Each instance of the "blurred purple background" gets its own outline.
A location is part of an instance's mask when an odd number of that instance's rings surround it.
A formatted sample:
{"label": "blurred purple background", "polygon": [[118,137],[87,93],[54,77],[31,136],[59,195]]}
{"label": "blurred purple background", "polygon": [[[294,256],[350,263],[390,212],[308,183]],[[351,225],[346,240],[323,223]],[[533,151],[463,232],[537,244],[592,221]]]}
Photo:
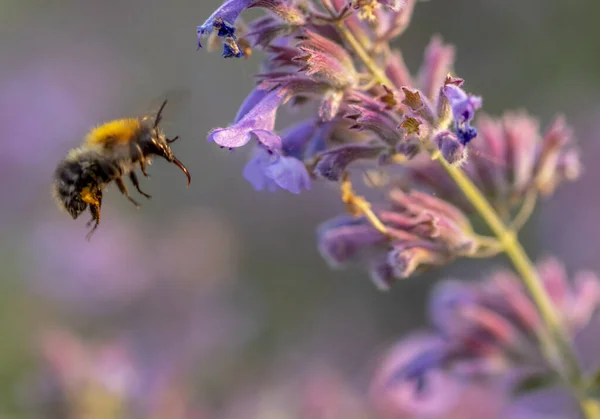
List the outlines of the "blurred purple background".
{"label": "blurred purple background", "polygon": [[[424,323],[426,298],[431,285],[447,275],[475,278],[506,262],[459,261],[444,271],[437,271],[399,283],[388,294],[377,291],[361,269],[331,272],[315,247],[315,226],[343,209],[331,186],[321,185],[302,195],[258,193],[240,176],[248,154],[242,149],[230,153],[206,142],[206,132],[231,121],[250,88],[258,60],[221,60],[219,52],[196,51],[196,27],[220,4],[219,0],[130,0],[119,2],[60,0],[50,2],[7,0],[0,9],[0,195],[0,417],[66,417],[46,407],[57,406],[69,387],[102,395],[77,383],[107,382],[106,409],[114,398],[128,399],[142,416],[200,418],[207,412],[221,412],[219,417],[246,417],[238,413],[274,409],[291,397],[308,419],[327,393],[338,412],[360,412],[350,401],[350,392],[366,393],[378,354],[405,334]],[[585,170],[582,180],[562,188],[538,211],[525,231],[524,241],[534,257],[553,253],[570,268],[600,270],[598,167],[594,160],[600,157],[600,77],[599,30],[600,2],[552,0],[460,1],[433,0],[419,3],[410,29],[398,42],[412,71],[418,68],[426,44],[435,32],[458,48],[456,72],[466,80],[469,90],[484,97],[484,111],[497,115],[506,109],[526,108],[546,125],[557,112],[565,114],[582,146]],[[158,160],[150,169],[151,179],[141,178],[142,189],[154,196],[137,210],[113,188],[105,195],[102,224],[90,243],[84,241],[86,216],[74,221],[55,206],[50,194],[51,174],[59,159],[97,122],[144,112],[155,99],[174,89],[188,89],[191,99],[169,125],[168,133],[183,138],[173,148],[194,176],[187,190],[180,172]],[[302,403],[288,394],[303,394]]]}

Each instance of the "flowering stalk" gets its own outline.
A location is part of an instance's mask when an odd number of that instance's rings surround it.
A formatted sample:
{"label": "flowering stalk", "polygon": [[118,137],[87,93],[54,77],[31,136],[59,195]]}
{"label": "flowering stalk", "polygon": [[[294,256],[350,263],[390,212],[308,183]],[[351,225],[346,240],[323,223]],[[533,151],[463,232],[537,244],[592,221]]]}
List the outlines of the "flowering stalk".
{"label": "flowering stalk", "polygon": [[[459,257],[483,258],[505,252],[514,265],[542,319],[527,323],[529,335],[535,336],[547,365],[573,392],[588,417],[594,417],[595,404],[585,395],[591,386],[584,379],[570,343],[571,336],[561,313],[516,236],[530,216],[539,196],[551,194],[560,182],[579,176],[579,155],[572,143],[571,132],[563,119],[558,117],[543,136],[536,120],[523,113],[506,113],[500,120],[484,116],[474,122],[476,111],[482,107],[482,99],[463,90],[464,80],[451,76],[455,50],[435,36],[426,49],[424,63],[416,77],[411,76],[400,51],[391,48],[388,42],[405,31],[417,0],[319,0],[298,2],[289,0],[227,0],[198,29],[198,38],[223,39],[223,58],[241,57],[257,47],[266,53],[255,89],[249,94],[230,126],[212,129],[207,139],[223,148],[253,147],[253,156],[244,169],[244,176],[256,190],[284,190],[296,194],[310,189],[314,180],[337,182],[348,214],[324,222],[318,229],[319,251],[333,268],[358,259],[365,253],[375,285],[386,290],[396,279],[407,278],[428,268],[442,266]],[[371,202],[356,193],[350,178],[350,167],[365,163],[391,175],[380,180],[387,197],[385,205]],[[312,116],[282,131],[275,128],[276,112],[283,107],[311,107]],[[510,324],[502,321],[502,312],[488,313],[485,335],[500,336],[504,329],[491,326]],[[494,235],[489,237],[477,234],[467,213],[477,213]],[[243,25],[239,17],[245,9],[264,8],[266,16]],[[513,292],[522,307],[528,307],[529,313],[537,311],[517,292]],[[497,166],[479,158],[481,152],[501,162]],[[474,311],[461,313],[471,322]]]}
{"label": "flowering stalk", "polygon": [[[492,231],[502,246],[504,252],[511,261],[521,277],[540,313],[547,329],[539,337],[546,356],[549,362],[557,367],[558,371],[563,373],[563,378],[567,384],[573,387],[573,391],[580,401],[582,410],[587,419],[600,418],[600,403],[595,400],[582,396],[582,381],[581,372],[571,346],[557,312],[547,292],[544,288],[533,263],[522,246],[515,232],[506,226],[485,197],[470,180],[460,168],[447,162],[437,150],[431,150],[432,159],[438,161]],[[361,44],[343,24],[339,24],[338,28],[340,33],[359,57],[375,79],[381,84],[388,86],[394,86],[392,82],[371,58]],[[567,362],[566,371],[560,371],[560,358]]]}

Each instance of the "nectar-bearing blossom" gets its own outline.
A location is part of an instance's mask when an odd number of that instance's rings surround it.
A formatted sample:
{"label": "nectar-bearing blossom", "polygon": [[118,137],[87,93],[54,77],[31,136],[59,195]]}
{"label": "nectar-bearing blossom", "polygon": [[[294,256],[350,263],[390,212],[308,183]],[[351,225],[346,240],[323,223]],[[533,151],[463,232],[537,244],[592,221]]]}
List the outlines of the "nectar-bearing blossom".
{"label": "nectar-bearing blossom", "polygon": [[[439,340],[438,344],[415,354],[412,359],[388,376],[388,385],[392,388],[399,383],[410,381],[419,382],[419,388],[425,391],[428,385],[428,375],[430,371],[439,370],[473,378],[506,378],[510,372],[516,373],[514,386],[520,386],[520,380],[533,376],[546,377],[549,385],[556,376],[556,370],[566,361],[560,357],[548,362],[540,352],[538,340],[544,325],[537,309],[518,279],[511,272],[499,271],[482,282],[471,282],[448,280],[439,284],[432,297],[429,308],[430,316]],[[600,279],[590,272],[579,272],[571,283],[563,266],[556,259],[547,259],[538,264],[537,269],[543,284],[558,312],[569,336],[574,338],[585,331],[600,306]]]}
{"label": "nectar-bearing blossom", "polygon": [[[244,171],[244,176],[257,190],[282,188],[297,193],[310,186],[308,168],[316,178],[336,181],[359,160],[378,165],[391,155],[398,154],[412,158],[427,145],[441,149],[444,157],[458,161],[465,155],[465,132],[474,137],[474,130],[466,131],[478,105],[472,96],[463,91],[456,79],[447,78],[453,59],[453,52],[436,37],[429,48],[426,65],[421,70],[420,82],[424,93],[416,86],[402,85],[411,78],[396,77],[397,85],[383,86],[373,83],[361,62],[340,38],[336,28],[336,20],[353,20],[353,9],[359,14],[370,8],[378,10],[374,20],[361,36],[372,36],[373,43],[378,37],[377,24],[386,25],[392,18],[407,23],[412,14],[413,2],[389,1],[354,2],[352,9],[338,0],[318,4],[287,2],[279,0],[228,0],[198,28],[199,38],[212,32],[224,39],[228,57],[236,41],[236,27],[244,10],[252,8],[263,8],[268,14],[244,25],[245,36],[253,48],[262,49],[267,57],[258,76],[258,87],[248,97],[231,126],[212,130],[208,139],[223,147],[232,148],[243,146],[255,137],[259,144]],[[323,123],[331,122],[341,128],[340,119],[348,119],[346,134],[337,135],[343,141],[335,143],[328,140],[326,129],[315,132],[309,143],[322,145],[319,149],[309,146],[302,156],[287,154],[285,145],[274,131],[275,116],[278,108],[285,106],[299,107],[315,105],[316,117]],[[452,132],[461,145],[455,153],[448,153],[453,144],[439,143],[442,136],[437,127],[453,116],[448,114],[454,110],[456,121]],[[386,72],[396,75],[408,74],[398,52],[393,52],[386,64]],[[450,88],[453,95],[447,93],[448,83],[456,83]],[[447,102],[448,106],[437,106]]]}
{"label": "nectar-bearing blossom", "polygon": [[[581,170],[579,152],[575,145],[572,132],[562,117],[556,118],[544,134],[540,132],[539,122],[524,112],[508,112],[499,120],[483,114],[476,123],[479,134],[476,142],[464,163],[463,168],[472,181],[486,196],[497,211],[504,214],[516,207],[528,193],[550,195],[564,181],[577,179]],[[460,191],[449,181],[441,167],[437,166],[427,159],[415,162],[406,168],[407,177],[413,182],[470,211],[471,207],[462,200]]]}
{"label": "nectar-bearing blossom", "polygon": [[226,128],[219,128],[212,130],[207,140],[213,141],[222,147],[234,148],[244,146],[255,136],[258,142],[253,159],[249,162],[244,170],[244,177],[258,190],[268,189],[272,191],[279,187],[297,194],[303,189],[310,189],[310,179],[306,168],[302,162],[294,157],[285,156],[285,145],[281,138],[273,132],[275,123],[277,107],[284,99],[286,91],[280,90],[269,91],[257,89],[250,94],[238,112],[233,124]]}
{"label": "nectar-bearing blossom", "polygon": [[475,255],[481,246],[468,220],[458,209],[434,197],[415,191],[408,194],[396,188],[389,193],[390,206],[375,211],[379,218],[385,225],[389,233],[387,237],[369,224],[368,220],[346,216],[340,216],[321,225],[318,232],[319,250],[332,267],[341,267],[363,255],[371,267],[371,276],[377,286],[385,290],[397,279],[406,278],[431,266],[442,266],[457,257]]}
{"label": "nectar-bearing blossom", "polygon": [[[468,84],[454,73],[455,48],[432,36],[417,74],[412,74],[400,50],[391,48],[390,41],[404,33],[413,15],[417,0],[311,0],[299,1],[269,0],[226,0],[198,29],[199,39],[209,35],[224,42],[224,56],[241,57],[244,50],[262,52],[264,59],[255,77],[256,85],[229,126],[214,128],[207,139],[225,148],[238,148],[253,142],[243,175],[257,191],[283,189],[296,194],[311,188],[311,182],[337,182],[348,214],[321,225],[317,236],[322,255],[334,267],[358,260],[366,261],[376,283],[385,289],[394,281],[434,266],[442,266],[459,257],[486,257],[503,251],[494,238],[478,235],[467,216],[474,209],[445,170],[460,168],[468,178],[483,193],[507,225],[519,227],[527,219],[532,195],[552,193],[562,181],[575,179],[579,173],[579,158],[564,120],[558,120],[546,134],[540,135],[536,121],[523,114],[508,114],[499,122],[479,113],[484,100],[467,89]],[[369,202],[355,194],[350,182],[365,173],[379,172],[381,181],[372,187],[383,188],[389,203]],[[276,113],[283,108],[302,109],[303,120],[289,127],[275,128]],[[261,9],[265,14],[250,21],[242,21],[245,10]],[[444,170],[439,160],[450,166]]]}
{"label": "nectar-bearing blossom", "polygon": [[[295,194],[310,188],[311,181],[334,182],[347,214],[325,221],[318,230],[319,251],[333,268],[359,261],[367,265],[376,285],[385,290],[395,281],[461,258],[485,258],[505,253],[521,274],[525,290],[516,279],[486,282],[484,287],[451,284],[434,298],[439,315],[433,316],[441,339],[394,375],[395,380],[416,382],[419,389],[425,388],[427,371],[458,369],[464,375],[470,372],[480,376],[499,371],[541,375],[544,379],[560,377],[588,413],[591,383],[581,374],[568,340],[571,332],[587,321],[598,300],[598,281],[589,277],[573,290],[540,268],[544,288],[516,236],[534,211],[538,197],[552,194],[560,183],[578,178],[581,169],[578,150],[574,146],[572,133],[562,118],[557,119],[546,133],[540,133],[538,122],[524,113],[507,113],[498,120],[479,113],[484,103],[454,71],[455,50],[438,36],[431,38],[418,74],[412,74],[400,50],[391,47],[392,40],[406,32],[418,0],[226,0],[198,29],[198,38],[209,34],[212,42],[223,40],[223,57],[241,57],[257,50],[265,58],[256,76],[256,85],[231,125],[210,131],[209,140],[227,148],[241,147],[255,139],[253,153],[243,175],[258,190],[284,189]],[[275,129],[275,113],[283,108],[302,109],[303,120],[287,129]],[[381,189],[388,202],[372,202],[357,194],[353,184],[361,174],[368,187]],[[257,7],[266,13],[246,23],[242,19],[242,13]],[[453,411],[444,417],[465,417]],[[401,411],[391,417],[406,416]]]}

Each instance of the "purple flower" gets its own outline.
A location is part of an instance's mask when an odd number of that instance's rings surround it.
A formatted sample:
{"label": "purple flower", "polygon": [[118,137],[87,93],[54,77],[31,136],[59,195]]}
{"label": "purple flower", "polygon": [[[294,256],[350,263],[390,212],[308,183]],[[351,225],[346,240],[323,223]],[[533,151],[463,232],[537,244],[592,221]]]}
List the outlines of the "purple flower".
{"label": "purple flower", "polygon": [[[499,120],[483,114],[477,121],[478,140],[476,144],[470,144],[471,151],[463,166],[464,171],[483,193],[498,212],[504,213],[517,207],[528,193],[534,192],[546,195],[552,194],[561,183],[577,179],[581,170],[580,152],[575,146],[571,130],[562,117],[556,118],[545,133],[540,132],[540,122],[524,112],[507,112]],[[472,211],[472,207],[464,201],[460,192],[454,184],[448,181],[442,168],[426,159],[414,162],[406,171],[411,181],[448,200],[468,211]]]}
{"label": "purple flower", "polygon": [[384,354],[377,369],[370,388],[370,397],[378,418],[385,419],[478,419],[482,418],[497,419],[511,419],[504,414],[510,399],[502,382],[492,381],[481,382],[467,381],[439,369],[428,372],[426,386],[419,389],[419,385],[413,381],[393,381],[392,377],[400,370],[404,370],[407,365],[411,365],[416,356],[429,353],[431,360],[435,360],[439,349],[444,346],[444,341],[439,337],[428,334],[412,334],[390,349]]}
{"label": "purple flower", "polygon": [[240,147],[246,145],[254,135],[261,144],[268,149],[273,150],[280,150],[282,145],[280,137],[273,133],[277,110],[284,100],[284,93],[281,89],[268,92],[264,90],[255,89],[247,98],[240,108],[233,124],[226,128],[218,128],[214,129],[209,133],[208,141],[213,141],[222,147],[233,148]]}
{"label": "purple flower", "polygon": [[335,148],[321,154],[318,158],[318,162],[315,167],[314,172],[317,176],[333,181],[337,181],[341,179],[348,166],[355,161],[363,159],[372,159],[380,155],[386,149],[382,146],[377,144],[355,144],[351,145],[346,145]]}
{"label": "purple flower", "polygon": [[235,36],[235,22],[239,15],[255,0],[226,0],[204,23],[197,28],[198,42],[198,48],[202,48],[201,39],[205,34],[210,32],[214,29],[218,29],[218,36],[223,37],[230,37]]}
{"label": "purple flower", "polygon": [[307,135],[315,130],[315,122],[307,122],[297,127],[285,135],[283,140],[273,132],[277,109],[285,99],[284,90],[280,89],[269,92],[262,89],[255,89],[247,98],[240,108],[233,124],[226,128],[216,128],[209,135],[208,140],[213,141],[223,147],[239,147],[247,144],[254,134],[259,143],[252,158],[243,171],[244,178],[250,182],[256,190],[264,190],[275,191],[278,187],[296,194],[300,193],[303,189],[310,189],[311,183],[310,177],[304,163],[296,157],[301,155],[300,151],[311,136]]}
{"label": "purple flower", "polygon": [[[305,23],[304,15],[299,9],[280,0],[226,0],[204,23],[197,28],[198,48],[202,48],[201,39],[206,34],[216,30],[219,37],[224,37],[224,48],[222,56],[225,58],[234,57],[238,58],[244,55],[243,49],[237,41],[235,23],[241,13],[247,8],[265,8],[279,18],[269,18],[269,24],[264,24],[265,19],[257,21],[249,35],[256,38],[258,43],[266,44],[278,36],[288,34]],[[257,26],[258,21],[264,23]]]}
{"label": "purple flower", "polygon": [[307,170],[303,162],[294,157],[288,157],[283,155],[276,151],[268,150],[259,145],[256,149],[254,157],[248,162],[243,172],[244,178],[250,182],[256,190],[268,190],[273,192],[279,187],[295,194],[299,194],[304,189],[310,190],[311,180]]}
{"label": "purple flower", "polygon": [[473,119],[476,110],[480,108],[482,103],[481,98],[476,96],[470,95],[458,86],[454,84],[447,84],[444,88],[444,93],[450,102],[455,120],[459,123],[464,123]]}
{"label": "purple flower", "polygon": [[[421,382],[421,389],[427,391],[430,372],[442,370],[452,374],[458,374],[472,380],[487,379],[503,379],[516,372],[512,385],[516,385],[531,372],[552,377],[557,360],[550,365],[540,353],[538,337],[544,326],[533,303],[518,278],[509,272],[499,272],[482,282],[445,281],[439,284],[431,299],[430,315],[439,339],[436,345],[416,352],[413,357],[388,375],[388,384],[393,386],[411,381]],[[548,259],[538,264],[538,272],[568,332],[573,339],[586,329],[600,305],[600,279],[591,273],[577,273],[574,283],[570,284],[564,267],[554,259]]]}
{"label": "purple flower", "polygon": [[444,86],[443,92],[450,104],[456,125],[456,133],[461,143],[465,145],[477,136],[477,130],[469,124],[473,118],[476,110],[480,108],[482,104],[482,98],[468,94],[462,89],[458,85],[449,83]]}
{"label": "purple flower", "polygon": [[307,76],[312,76],[330,83],[334,88],[341,89],[356,85],[358,76],[351,58],[347,51],[337,43],[330,40],[312,31],[306,31],[297,45],[300,54],[294,60],[305,64],[301,70],[305,72]]}
{"label": "purple flower", "polygon": [[439,132],[434,139],[435,144],[440,151],[444,159],[450,164],[459,165],[466,160],[466,147],[455,134],[448,131]]}
{"label": "purple flower", "polygon": [[302,161],[286,153],[297,154],[299,149],[303,147],[302,141],[308,140],[308,130],[312,128],[308,124],[301,126],[299,130],[291,132],[283,140],[273,132],[277,109],[284,100],[284,90],[280,89],[269,92],[267,90],[255,89],[247,98],[240,108],[233,124],[226,128],[216,128],[209,135],[208,140],[213,141],[223,147],[239,147],[247,144],[254,134],[259,143],[255,151],[254,156],[244,169],[243,176],[252,184],[256,190],[264,190],[275,191],[278,187],[296,194],[300,193],[303,189],[310,189],[311,182],[307,169]]}
{"label": "purple flower", "polygon": [[[156,278],[149,259],[145,256],[148,252],[144,246],[145,242],[131,222],[125,223],[114,217],[88,246],[81,246],[81,226],[69,219],[50,219],[38,223],[27,239],[28,244],[27,249],[30,254],[26,274],[34,291],[50,301],[54,301],[66,309],[85,314],[102,314],[116,310],[126,305],[143,293]],[[64,244],[59,247],[55,246],[58,239]]]}
{"label": "purple flower", "polygon": [[356,260],[360,254],[369,254],[369,260],[372,267],[372,279],[379,288],[388,289],[395,280],[409,277],[421,271],[434,266],[441,266],[460,256],[470,256],[476,254],[480,247],[469,221],[457,208],[441,200],[417,191],[406,193],[394,188],[389,194],[389,207],[376,210],[378,217],[388,230],[389,238],[377,230],[364,218],[340,217],[325,223],[318,229],[318,243],[322,256],[334,267]]}

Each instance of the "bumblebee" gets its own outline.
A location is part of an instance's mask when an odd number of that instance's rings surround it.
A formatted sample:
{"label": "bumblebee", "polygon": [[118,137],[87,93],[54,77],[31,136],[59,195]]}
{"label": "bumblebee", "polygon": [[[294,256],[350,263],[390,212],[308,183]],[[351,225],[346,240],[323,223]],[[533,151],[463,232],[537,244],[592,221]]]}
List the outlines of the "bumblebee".
{"label": "bumblebee", "polygon": [[191,176],[185,165],[175,157],[169,145],[180,137],[168,138],[159,126],[167,101],[165,98],[156,114],[146,115],[142,117],[118,119],[99,125],[91,130],[80,147],[70,150],[67,155],[58,165],[54,173],[52,188],[53,194],[59,206],[76,220],[88,207],[92,218],[85,226],[92,227],[86,236],[88,241],[100,223],[103,191],[113,180],[121,193],[137,207],[141,205],[130,196],[123,179],[126,175],[138,192],[148,199],[152,197],[140,189],[139,179],[134,170],[139,166],[143,175],[147,178],[146,165],[151,163],[152,157],[159,156],[180,168],[187,177],[189,187]]}

